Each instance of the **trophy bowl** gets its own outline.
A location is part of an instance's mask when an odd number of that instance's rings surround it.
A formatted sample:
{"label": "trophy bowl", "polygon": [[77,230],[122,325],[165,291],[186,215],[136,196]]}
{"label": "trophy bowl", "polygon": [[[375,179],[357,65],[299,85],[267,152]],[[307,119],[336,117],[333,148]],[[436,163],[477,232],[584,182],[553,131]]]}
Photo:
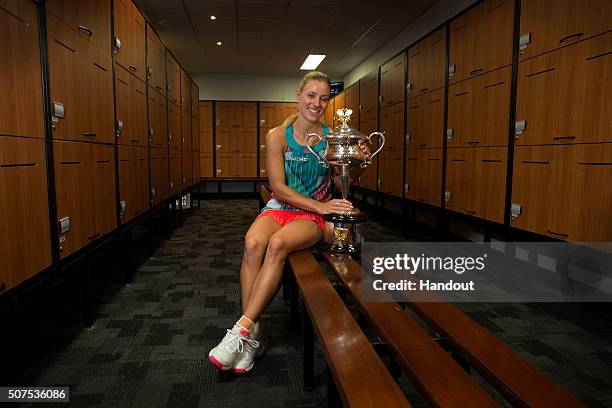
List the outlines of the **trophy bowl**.
{"label": "trophy bowl", "polygon": [[[349,192],[349,174],[352,167],[357,167],[365,168],[371,164],[373,158],[380,152],[384,145],[385,139],[383,132],[374,132],[368,135],[348,126],[352,112],[352,109],[340,109],[336,111],[340,124],[330,134],[323,136],[313,133],[308,135],[306,146],[317,158],[319,163],[325,167],[333,167],[340,174],[342,199],[346,199]],[[365,225],[367,218],[360,210],[353,208],[349,213],[324,215],[325,220],[333,224],[333,231],[325,233],[324,241],[319,245],[324,249],[337,252],[359,253],[361,248],[361,244],[365,239]],[[376,135],[380,141],[378,149],[370,155],[364,154],[360,147],[361,143],[373,143],[372,139]],[[311,140],[318,139],[315,144],[325,141],[327,145],[321,155],[317,154],[311,147]]]}

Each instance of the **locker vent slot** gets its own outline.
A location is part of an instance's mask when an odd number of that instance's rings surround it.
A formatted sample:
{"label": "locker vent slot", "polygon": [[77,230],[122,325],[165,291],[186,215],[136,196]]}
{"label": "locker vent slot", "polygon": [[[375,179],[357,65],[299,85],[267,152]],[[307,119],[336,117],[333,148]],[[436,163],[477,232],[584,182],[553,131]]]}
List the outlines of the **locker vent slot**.
{"label": "locker vent slot", "polygon": [[20,163],[18,164],[4,164],[0,165],[1,168],[5,168],[24,167],[32,167],[37,166],[37,163]]}
{"label": "locker vent slot", "polygon": [[609,51],[607,52],[593,56],[586,58],[586,61],[589,61],[598,58],[606,56],[612,54],[612,51]]}
{"label": "locker vent slot", "polygon": [[501,81],[490,85],[486,85],[485,88],[490,88],[496,86],[501,85],[505,83],[505,81]]}
{"label": "locker vent slot", "polygon": [[545,73],[550,72],[555,70],[554,66],[553,68],[551,68],[544,70],[529,74],[526,75],[526,77],[531,77],[539,75]]}

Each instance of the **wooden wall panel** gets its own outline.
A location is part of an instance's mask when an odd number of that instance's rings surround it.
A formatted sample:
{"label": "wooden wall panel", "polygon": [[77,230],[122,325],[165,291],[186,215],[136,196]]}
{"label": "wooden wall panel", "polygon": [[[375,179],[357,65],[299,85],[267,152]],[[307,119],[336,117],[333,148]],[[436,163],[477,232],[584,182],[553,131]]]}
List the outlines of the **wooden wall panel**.
{"label": "wooden wall panel", "polygon": [[0,64],[0,77],[4,88],[0,96],[0,108],[3,118],[0,122],[0,135],[11,135],[44,138],[43,109],[39,44],[38,20],[35,3],[31,1],[11,0],[3,2],[3,8],[0,8],[0,38],[4,39],[0,43],[0,53],[6,61]]}
{"label": "wooden wall panel", "polygon": [[43,140],[19,138],[0,136],[0,204],[0,257],[2,264],[0,271],[0,283],[4,288],[0,292],[10,289],[47,267],[51,265],[51,255],[45,153],[45,145]]}
{"label": "wooden wall panel", "polygon": [[520,145],[536,145],[540,144],[612,142],[612,122],[610,118],[612,114],[612,61],[610,54],[612,50],[612,31],[600,36],[519,63],[517,95],[516,120],[526,120],[526,129],[515,137],[515,144]]}
{"label": "wooden wall panel", "polygon": [[530,41],[520,51],[518,60],[524,60],[583,40],[612,29],[612,3],[608,0],[584,0],[580,1],[568,0],[521,0],[520,35],[522,36],[530,34]]}

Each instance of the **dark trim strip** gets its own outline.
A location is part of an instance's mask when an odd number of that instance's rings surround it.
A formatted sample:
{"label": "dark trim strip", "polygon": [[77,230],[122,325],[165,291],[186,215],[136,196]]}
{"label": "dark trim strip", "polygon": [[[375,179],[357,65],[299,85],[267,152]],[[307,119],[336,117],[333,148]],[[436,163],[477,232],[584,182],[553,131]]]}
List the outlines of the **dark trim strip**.
{"label": "dark trim strip", "polygon": [[529,74],[528,74],[524,77],[531,77],[539,75],[545,73],[550,72],[555,70],[555,68],[553,67],[545,70],[544,70]]}

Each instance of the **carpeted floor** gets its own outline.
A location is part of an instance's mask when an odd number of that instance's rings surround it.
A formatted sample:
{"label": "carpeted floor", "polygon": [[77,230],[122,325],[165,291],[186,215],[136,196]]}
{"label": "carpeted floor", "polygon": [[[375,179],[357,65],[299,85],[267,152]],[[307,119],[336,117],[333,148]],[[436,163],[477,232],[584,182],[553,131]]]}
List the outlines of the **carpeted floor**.
{"label": "carpeted floor", "polygon": [[[306,393],[302,387],[301,337],[297,334],[289,335],[288,307],[278,295],[261,319],[269,348],[246,377],[237,377],[219,372],[206,360],[207,353],[219,340],[240,314],[239,267],[242,254],[242,238],[258,210],[256,199],[202,200],[202,206],[157,249],[154,257],[144,259],[130,285],[107,284],[96,292],[96,318],[93,328],[84,331],[74,320],[58,324],[53,335],[41,335],[39,341],[33,338],[28,346],[36,348],[15,375],[15,384],[35,386],[69,385],[71,394],[71,407],[316,407],[325,406],[325,369],[323,355],[318,351],[315,368],[318,388]],[[461,307],[515,350],[591,407],[612,406],[612,329],[611,308],[606,305],[512,304],[469,304]],[[370,241],[398,241],[405,240],[392,227],[369,222],[368,235]],[[401,384],[414,406],[423,406],[422,402],[403,376]],[[117,266],[114,259],[101,260],[98,273],[111,275]]]}

